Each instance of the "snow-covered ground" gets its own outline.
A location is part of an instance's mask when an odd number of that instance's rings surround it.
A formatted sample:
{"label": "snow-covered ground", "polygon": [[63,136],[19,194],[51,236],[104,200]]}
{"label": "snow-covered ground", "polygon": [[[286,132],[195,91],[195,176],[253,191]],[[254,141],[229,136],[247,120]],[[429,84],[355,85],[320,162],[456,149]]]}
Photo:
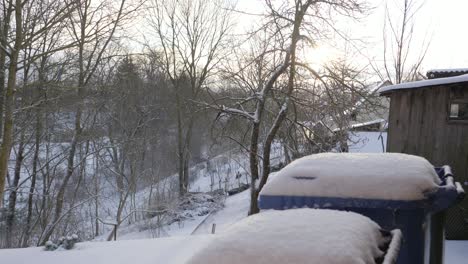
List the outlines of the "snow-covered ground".
{"label": "snow-covered ground", "polygon": [[[157,222],[157,217],[142,220],[133,224],[124,226],[118,230],[118,240],[139,239],[178,236],[187,236],[191,234],[212,212],[216,212],[222,205],[224,201],[222,196],[216,196],[216,197],[206,194],[198,193],[191,196],[191,202],[171,215],[166,217],[170,219],[177,219],[177,221],[173,220],[171,224],[156,228]],[[104,236],[95,239],[98,240],[105,240]],[[220,201],[214,201],[214,199],[218,199]]]}
{"label": "snow-covered ground", "polygon": [[445,243],[445,247],[444,258],[445,264],[460,264],[467,263],[468,261],[468,240],[466,241],[446,241]]}
{"label": "snow-covered ground", "polygon": [[[211,239],[213,235],[205,235],[211,233],[211,224],[216,223],[216,233],[222,232],[229,226],[247,216],[249,204],[249,189],[241,193],[227,197],[224,208],[212,214],[185,221],[181,224],[175,223],[168,227],[171,237],[144,239],[154,237],[150,230],[138,231],[134,224],[126,234],[119,235],[118,241],[106,242],[90,242],[78,243],[73,250],[48,252],[41,248],[13,249],[0,249],[0,263],[17,264],[31,263],[38,264],[59,264],[63,263],[76,264],[92,263],[97,264],[119,264],[132,263],[137,260],[138,264],[171,263],[184,263]],[[190,235],[192,233],[197,235]]]}
{"label": "snow-covered ground", "polygon": [[211,234],[213,224],[216,224],[215,231],[217,233],[221,232],[231,225],[246,217],[248,213],[250,198],[250,190],[247,190],[235,195],[229,196],[225,199],[224,206],[221,210],[212,212],[206,215],[199,216],[195,214],[192,217],[180,222],[175,222],[165,227],[159,234],[155,234],[156,231],[152,229],[147,229],[141,230],[138,225],[144,225],[144,222],[124,227],[119,232],[118,240],[142,239],[171,236],[184,236],[206,234]]}
{"label": "snow-covered ground", "polygon": [[249,207],[250,199],[250,190],[246,190],[238,194],[228,197],[225,202],[225,207],[221,210],[212,214],[205,219],[205,221],[193,231],[193,234],[207,234],[211,233],[213,224],[216,225],[215,229],[215,233],[223,232],[226,228],[244,218],[247,216]]}
{"label": "snow-covered ground", "polygon": [[354,132],[349,132],[348,136],[348,140],[349,152],[358,153],[380,153],[385,152],[385,148],[387,143],[387,132],[372,132],[356,131],[352,131]]}
{"label": "snow-covered ground", "polygon": [[[145,228],[146,222],[134,223],[120,228],[118,234],[118,241],[112,242],[88,242],[78,243],[75,249],[68,251],[44,251],[43,248],[7,249],[0,250],[0,263],[16,264],[29,263],[39,264],[84,263],[94,263],[99,264],[110,263],[114,264],[135,262],[139,264],[168,263],[185,263],[197,252],[213,238],[211,234],[212,225],[216,223],[216,234],[222,233],[231,225],[246,217],[248,212],[250,195],[249,189],[241,193],[225,198],[224,207],[219,210],[213,210],[206,214],[198,215],[199,210],[193,210],[189,212],[192,216],[165,226],[161,233],[156,234],[154,230]],[[211,159],[210,166],[203,166],[197,165],[192,168],[194,177],[191,179],[190,190],[205,192],[215,190],[221,187],[229,189],[247,181],[246,174],[248,160],[239,153],[232,155],[220,155]],[[380,133],[368,132],[358,132],[349,144],[351,152],[382,152],[381,145],[382,140],[386,141],[386,136],[379,138]],[[447,241],[445,251],[445,263],[452,264],[464,263],[468,257],[468,241]],[[137,203],[145,203],[148,191],[144,189],[137,193]],[[280,148],[275,151],[275,160],[281,157]],[[239,170],[242,176],[240,180],[234,177]],[[168,180],[176,177],[171,176]]]}
{"label": "snow-covered ground", "polygon": [[[247,215],[249,204],[249,192],[247,191],[240,194],[228,197],[219,196],[212,196],[220,204],[224,204],[224,210],[218,213],[218,207],[207,203],[202,203],[194,204],[195,207],[176,212],[183,217],[177,217],[179,220],[169,225],[165,225],[157,230],[153,229],[155,219],[148,219],[129,225],[124,225],[119,228],[118,235],[119,239],[135,239],[190,235],[194,230],[196,234],[207,234],[211,233],[211,227],[214,222],[217,225],[216,230],[218,231],[233,223]],[[199,163],[191,168],[191,182],[188,189],[192,192],[212,193],[214,191],[226,191],[239,187],[244,184],[249,184],[250,178],[248,174],[248,157],[245,153],[239,152],[229,152],[212,158],[207,162]],[[272,155],[272,165],[276,165],[281,161],[283,149],[280,144],[273,144]],[[150,188],[141,189],[137,194],[137,204],[141,207],[145,207],[149,196]],[[167,188],[177,183],[177,175],[173,175],[161,181],[162,188]],[[95,240],[103,240],[108,236],[105,234]],[[233,214],[237,214],[241,216],[232,217]],[[224,199],[226,201],[218,201]]]}
{"label": "snow-covered ground", "polygon": [[[183,227],[174,226],[174,232],[183,235],[163,238],[148,239],[136,239],[143,237],[141,232],[129,233],[127,237],[121,237],[115,242],[90,242],[78,243],[75,249],[68,251],[60,251],[46,252],[43,248],[9,249],[0,250],[0,263],[17,264],[31,263],[38,264],[60,264],[64,263],[75,264],[91,263],[96,264],[122,264],[131,263],[146,264],[163,263],[172,264],[186,263],[192,256],[206,245],[212,239],[212,235],[207,235],[211,230],[212,223],[216,223],[216,233],[222,233],[229,226],[247,216],[249,201],[249,189],[239,194],[227,197],[224,208],[207,216],[205,221],[196,229],[197,224],[203,221],[186,221]],[[464,264],[468,258],[468,241],[447,241],[445,249],[445,264]],[[120,240],[121,239],[135,239],[137,240]],[[189,236],[190,232],[196,235]]]}
{"label": "snow-covered ground", "polygon": [[0,263],[5,264],[61,264],[65,263],[70,264],[127,264],[136,263],[140,264],[171,263],[173,264],[186,263],[210,238],[209,234],[205,236],[195,236],[173,237],[153,239],[127,240],[112,242],[90,242],[78,243],[73,250],[61,251],[45,251],[41,248],[13,249],[4,249],[0,250]]}
{"label": "snow-covered ground", "polygon": [[[207,217],[219,207],[201,204],[189,210],[170,204],[172,200],[178,200],[170,197],[164,197],[164,194],[175,193],[178,187],[176,174],[163,178],[159,184],[155,183],[151,186],[146,182],[140,183],[134,198],[128,198],[123,213],[124,217],[130,215],[133,209],[139,210],[137,222],[131,216],[119,226],[118,235],[119,239],[136,239],[188,235]],[[248,155],[243,151],[234,149],[213,157],[206,161],[193,165],[190,169],[190,181],[189,188],[190,192],[222,192],[233,189],[248,183],[250,179],[248,171],[249,165]],[[115,222],[116,214],[119,203],[119,195],[113,178],[103,175],[96,186],[84,185],[80,187],[86,194],[100,193],[96,198],[98,207],[99,218],[109,223]],[[75,209],[76,224],[71,232],[83,232],[78,234],[83,239],[105,240],[111,231],[111,226],[98,223],[101,235],[95,239],[92,235],[95,203],[95,199],[91,199]],[[69,145],[65,143],[51,143],[40,150],[41,161],[50,160],[49,166],[56,169],[57,173],[63,173],[66,169],[66,157]],[[29,191],[29,183],[30,171],[24,165],[21,174],[17,205],[18,211],[25,212]],[[155,224],[144,214],[145,210],[158,210],[158,206],[171,206],[170,210],[175,211],[177,221],[168,218],[173,216],[165,216],[163,227],[159,226],[155,232]],[[95,155],[91,154],[86,159],[86,167],[85,172],[86,182],[94,182],[92,178],[95,173]],[[282,157],[282,148],[280,144],[274,143],[272,153],[272,164],[277,164]],[[9,166],[11,176],[14,172],[15,148]],[[155,202],[156,193],[163,193],[163,202]],[[42,190],[42,181],[40,178],[35,185],[38,190]],[[31,153],[25,158],[25,164],[30,164],[32,160]],[[27,145],[26,152],[30,153],[34,145]],[[75,182],[70,182],[69,186],[74,186]],[[215,197],[217,201],[219,197]]]}

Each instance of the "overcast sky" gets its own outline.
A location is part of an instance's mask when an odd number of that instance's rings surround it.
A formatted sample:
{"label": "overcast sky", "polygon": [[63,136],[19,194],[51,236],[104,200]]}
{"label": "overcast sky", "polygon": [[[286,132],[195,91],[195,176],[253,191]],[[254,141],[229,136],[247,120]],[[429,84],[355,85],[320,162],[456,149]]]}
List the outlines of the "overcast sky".
{"label": "overcast sky", "polygon": [[[424,71],[434,68],[453,68],[468,67],[468,35],[464,26],[468,24],[468,0],[426,0],[425,3],[418,13],[416,19],[414,47],[415,57],[419,54],[423,41],[431,40],[428,52],[422,68]],[[367,44],[363,47],[362,45],[356,45],[356,52],[366,56],[377,62],[384,60],[382,54],[383,46],[382,42],[383,36],[384,13],[386,0],[369,0],[368,3],[375,7],[371,13],[360,22],[347,23],[340,29],[346,32],[351,37],[357,39],[365,39]],[[330,49],[330,45],[338,46],[345,42],[339,39],[335,39],[329,43],[319,43],[318,49],[313,56],[318,57],[322,60],[325,58],[335,56],[336,50]],[[249,11],[257,11],[261,9],[263,5],[262,0],[238,0],[238,9]],[[241,23],[248,25],[247,19]],[[404,0],[389,0],[402,2]],[[359,60],[365,60],[363,57]]]}
{"label": "overcast sky", "polygon": [[425,64],[427,68],[431,68],[435,67],[439,68],[468,67],[468,36],[466,28],[468,24],[468,0],[428,0],[426,4],[421,11],[421,19],[422,25],[432,25],[434,31],[429,53]]}

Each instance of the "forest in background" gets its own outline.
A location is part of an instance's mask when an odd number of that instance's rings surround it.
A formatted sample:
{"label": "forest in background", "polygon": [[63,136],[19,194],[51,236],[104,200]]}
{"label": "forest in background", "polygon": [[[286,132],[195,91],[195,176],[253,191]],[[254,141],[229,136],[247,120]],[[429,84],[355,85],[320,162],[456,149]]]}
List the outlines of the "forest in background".
{"label": "forest in background", "polygon": [[[365,1],[349,0],[314,1],[310,0],[284,1],[264,1],[265,12],[252,21],[252,29],[239,35],[237,23],[249,15],[236,10],[235,2],[225,0],[149,0],[145,1],[131,0],[5,0],[0,3],[0,131],[0,247],[23,247],[45,244],[47,240],[74,233],[87,240],[107,234],[102,223],[111,219],[117,225],[136,222],[146,217],[167,214],[167,206],[188,196],[194,166],[209,166],[210,160],[220,154],[235,151],[244,155],[249,164],[239,176],[232,172],[227,177],[246,177],[251,189],[250,214],[258,212],[256,197],[267,180],[272,168],[271,160],[272,148],[280,146],[285,163],[311,153],[346,150],[348,138],[347,130],[358,112],[364,115],[381,110],[383,106],[373,90],[372,76],[378,71],[382,81],[389,79],[396,82],[420,78],[418,70],[424,55],[417,63],[410,65],[405,61],[410,33],[411,19],[390,23],[396,34],[388,39],[388,52],[396,54],[386,65],[356,65],[352,57],[339,58],[314,69],[304,55],[317,41],[338,30],[332,23],[336,17],[343,16],[358,23],[358,18],[371,9]],[[144,43],[131,38],[132,27],[145,26]],[[138,192],[150,186],[151,191],[143,205],[138,203]],[[417,10],[411,1],[405,0],[403,12],[411,14]],[[177,182],[163,180],[176,174]]]}

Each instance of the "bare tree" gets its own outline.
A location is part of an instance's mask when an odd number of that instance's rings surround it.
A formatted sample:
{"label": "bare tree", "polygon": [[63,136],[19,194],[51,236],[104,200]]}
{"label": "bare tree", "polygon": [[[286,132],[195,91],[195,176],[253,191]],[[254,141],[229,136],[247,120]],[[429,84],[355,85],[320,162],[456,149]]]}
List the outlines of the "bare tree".
{"label": "bare tree", "polygon": [[230,16],[225,1],[217,0],[204,1],[200,0],[193,1],[185,0],[181,1],[169,0],[152,0],[149,23],[158,37],[159,50],[162,54],[161,63],[174,91],[176,106],[177,132],[177,149],[179,184],[179,191],[181,195],[187,192],[189,180],[189,165],[191,157],[190,149],[194,126],[197,119],[196,110],[193,102],[198,100],[206,82],[211,76],[220,59],[219,55],[226,52],[228,33],[232,26]]}
{"label": "bare tree", "polygon": [[[332,25],[330,18],[338,13],[350,16],[362,9],[358,0],[328,0],[266,1],[266,11],[257,30],[233,44],[232,2],[221,0],[151,0],[148,7],[150,28],[156,37],[154,43],[148,43],[143,53],[130,53],[124,48],[128,42],[122,29],[129,25],[141,2],[124,0],[71,0],[61,1],[5,0],[0,2],[2,13],[0,29],[0,79],[4,76],[4,111],[0,102],[0,113],[4,120],[0,162],[1,181],[9,183],[5,193],[8,203],[1,218],[1,246],[18,246],[40,245],[57,237],[77,232],[84,240],[110,231],[104,224],[109,216],[116,229],[108,234],[111,239],[123,223],[131,224],[143,219],[157,216],[156,226],[161,230],[185,204],[191,178],[201,176],[194,169],[211,173],[213,189],[228,189],[232,184],[230,177],[235,175],[239,188],[251,183],[251,214],[258,212],[257,198],[282,150],[289,155],[288,162],[299,157],[303,150],[298,134],[305,130],[304,119],[325,120],[324,111],[333,112],[333,122],[341,123],[348,99],[352,97],[353,85],[343,85],[355,77],[332,68],[316,72],[301,56],[306,47]],[[328,138],[319,138],[305,139],[317,148],[336,143]],[[227,135],[234,141],[219,142],[212,138],[208,139],[208,133]],[[238,160],[238,166],[233,166],[229,160],[239,158],[237,147],[249,160]],[[213,172],[203,164],[191,165],[211,158]],[[148,187],[149,197],[141,198],[137,192]],[[231,152],[229,159],[214,158],[227,151]],[[217,121],[207,133],[209,126],[218,113]],[[214,141],[212,145],[205,143],[205,139]],[[331,127],[322,134],[327,137]],[[149,226],[154,221],[146,219]]]}
{"label": "bare tree", "polygon": [[[73,0],[72,2],[76,11],[70,18],[69,29],[71,36],[77,44],[77,52],[78,56],[77,61],[78,67],[77,71],[76,94],[80,101],[84,100],[86,94],[87,88],[104,57],[109,45],[114,38],[116,30],[122,21],[128,17],[136,9],[132,8],[126,9],[126,0],[121,0],[117,5],[111,1],[105,1],[95,2],[91,0]],[[75,161],[75,155],[79,144],[82,140],[83,126],[82,122],[83,110],[83,103],[77,103],[75,111],[75,118],[74,134],[70,146],[67,162],[67,170],[65,176],[60,183],[57,195],[55,199],[55,209],[53,221],[45,232],[41,240],[42,245],[48,240],[57,226],[58,222],[63,219],[62,212],[66,187],[76,168]]]}
{"label": "bare tree", "polygon": [[[4,93],[4,107],[3,112],[4,122],[3,127],[2,142],[0,150],[0,197],[3,197],[5,185],[5,179],[8,167],[8,161],[13,141],[14,115],[14,106],[17,81],[17,73],[20,68],[25,66],[20,64],[28,63],[28,61],[19,61],[21,50],[26,47],[39,38],[41,38],[48,30],[61,24],[69,15],[74,6],[63,3],[53,2],[43,2],[11,0],[7,2],[7,12],[14,11],[14,24],[15,26],[10,38],[2,39],[6,46],[2,46],[3,52],[9,57],[8,66],[8,76]],[[40,19],[46,12],[53,12],[51,19],[46,21],[48,23],[43,23]],[[3,199],[0,199],[0,206],[1,208]],[[8,30],[8,25],[3,28]],[[35,27],[34,31],[29,29]],[[9,24],[9,21],[4,22]],[[58,48],[63,49],[64,47]]]}
{"label": "bare tree", "polygon": [[[38,59],[29,58],[24,60],[30,61],[35,64],[35,71],[37,74],[37,79],[32,86],[34,90],[32,91],[31,98],[32,109],[34,114],[34,145],[31,177],[31,181],[28,192],[28,200],[26,222],[24,229],[24,233],[22,237],[21,246],[25,247],[28,245],[33,225],[33,211],[34,195],[36,191],[36,184],[40,168],[39,159],[39,154],[43,137],[44,110],[47,100],[46,86],[57,81],[57,75],[50,76],[50,59],[54,56],[56,51],[59,51],[58,47],[62,47],[60,36],[66,25],[66,20],[59,25],[44,31],[42,38],[38,39],[35,43],[31,43],[31,47],[37,47],[37,54],[32,55]],[[43,24],[48,24],[47,21],[53,17],[53,13],[45,13],[39,18]]]}
{"label": "bare tree", "polygon": [[383,51],[384,61],[384,75],[380,74],[383,81],[386,78],[393,83],[397,84],[402,82],[416,80],[421,78],[419,71],[429,48],[430,43],[425,40],[420,44],[414,41],[417,12],[424,6],[425,0],[388,0],[392,2],[390,7],[388,2],[385,8],[385,16],[383,34],[383,41],[384,47]]}
{"label": "bare tree", "polygon": [[[251,131],[248,148],[249,152],[251,180],[251,201],[249,214],[256,214],[259,210],[257,202],[258,195],[265,184],[270,173],[272,145],[283,123],[286,118],[301,76],[298,72],[298,68],[312,74],[321,81],[321,76],[297,56],[302,44],[306,45],[311,42],[314,36],[306,36],[325,30],[316,26],[315,22],[327,20],[330,13],[336,12],[352,16],[356,12],[362,12],[363,6],[357,1],[296,1],[292,3],[266,0],[266,5],[269,13],[265,16],[266,23],[259,32],[269,32],[264,41],[276,43],[276,46],[264,48],[262,52],[255,57],[253,61],[257,66],[255,70],[259,77],[254,85],[247,84],[249,92],[247,97],[235,100],[233,107],[228,107],[215,100],[215,107],[223,113],[240,116],[251,123]],[[272,119],[270,123],[266,123],[267,115],[271,115]],[[236,71],[233,76],[239,79],[240,73]],[[241,76],[241,82],[246,83],[245,78]]]}
{"label": "bare tree", "polygon": [[[2,14],[0,28],[0,73],[0,113],[3,113],[4,105],[4,95],[6,80],[6,60],[8,54],[9,56],[8,48],[7,48],[10,43],[8,43],[8,38],[10,30],[11,17],[13,13],[13,1],[2,1],[0,5],[1,5],[1,10]],[[3,133],[3,114],[0,114],[0,137]],[[1,182],[0,184],[0,190],[1,188]]]}

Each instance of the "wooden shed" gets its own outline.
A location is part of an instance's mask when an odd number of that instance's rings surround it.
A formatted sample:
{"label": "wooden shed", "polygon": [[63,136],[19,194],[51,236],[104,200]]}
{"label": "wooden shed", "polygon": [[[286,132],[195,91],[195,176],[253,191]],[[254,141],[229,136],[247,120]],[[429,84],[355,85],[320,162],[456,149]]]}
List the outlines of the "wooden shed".
{"label": "wooden shed", "polygon": [[[449,69],[447,70],[433,70],[428,72],[428,80],[405,83],[383,87],[379,91],[381,95],[390,97],[390,106],[388,126],[387,152],[397,152],[417,155],[427,158],[434,166],[451,165],[455,179],[463,184],[466,190],[468,183],[468,69]],[[446,216],[446,236],[451,239],[468,239],[468,198],[461,203],[449,210]]]}

